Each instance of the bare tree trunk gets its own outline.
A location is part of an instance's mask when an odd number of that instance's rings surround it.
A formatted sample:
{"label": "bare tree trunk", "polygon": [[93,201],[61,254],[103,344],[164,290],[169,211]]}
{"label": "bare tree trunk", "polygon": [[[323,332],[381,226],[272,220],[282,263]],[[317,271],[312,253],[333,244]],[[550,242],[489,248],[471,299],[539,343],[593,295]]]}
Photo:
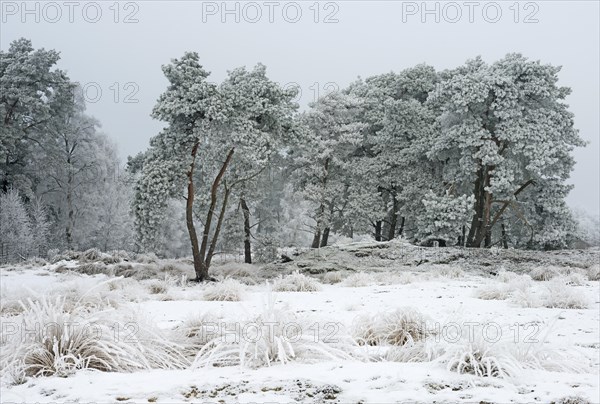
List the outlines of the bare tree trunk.
{"label": "bare tree trunk", "polygon": [[401,218],[399,231],[398,234],[400,236],[404,235],[403,234],[404,229],[405,225],[405,218],[403,215]]}
{"label": "bare tree trunk", "polygon": [[326,247],[328,243],[328,239],[330,232],[330,227],[326,227],[323,231],[320,244],[320,247]]}
{"label": "bare tree trunk", "polygon": [[378,222],[377,220],[374,226],[375,228],[375,240],[377,241],[381,241],[382,235],[382,222],[380,219]]}
{"label": "bare tree trunk", "polygon": [[206,267],[209,268],[215,251],[223,221],[225,216],[229,196],[231,190],[225,184],[225,193],[223,199],[221,208],[211,243],[205,260],[206,262]]}
{"label": "bare tree trunk", "polygon": [[388,238],[387,236],[388,241],[394,239],[396,235],[397,219],[398,202],[395,195],[392,194],[392,206],[391,217],[388,234]]}
{"label": "bare tree trunk", "polygon": [[195,161],[199,144],[197,142],[193,147],[191,152],[192,160],[190,167],[187,173],[188,180],[186,202],[186,223],[188,232],[190,239],[194,264],[194,268],[196,275],[196,280],[201,281],[207,276],[207,269],[202,256],[200,253],[198,240],[193,218],[193,208],[195,192],[193,176],[195,167]]}
{"label": "bare tree trunk", "polygon": [[311,248],[319,248],[320,244],[321,236],[321,231],[320,227],[317,227],[317,229],[315,229],[315,234],[314,232],[313,240],[311,244]]}
{"label": "bare tree trunk", "polygon": [[240,198],[240,205],[242,209],[244,220],[244,255],[245,263],[252,264],[251,247],[251,238],[250,215],[250,211],[248,206],[244,198]]}
{"label": "bare tree trunk", "polygon": [[70,250],[73,248],[73,238],[74,218],[73,195],[73,184],[74,180],[73,175],[70,156],[67,159],[68,168],[67,187],[67,193],[66,197],[67,201],[67,216],[68,214],[66,229],[66,234],[67,249]]}
{"label": "bare tree trunk", "polygon": [[477,176],[474,184],[474,188],[475,204],[474,209],[475,211],[473,215],[469,232],[466,242],[467,246],[472,247],[479,247],[479,245],[475,245],[475,239],[482,220],[483,212],[484,188],[483,186],[484,168],[480,167],[477,172]]}
{"label": "bare tree trunk", "polygon": [[[206,260],[207,254],[208,242],[213,216],[217,201],[217,192],[221,181],[225,173],[235,150],[232,148],[227,155],[226,159],[214,180],[211,189],[211,202],[207,213],[202,236],[202,242],[198,254],[194,256],[194,266],[196,274],[196,281],[200,282],[208,278],[209,261]],[[192,210],[193,204],[193,198],[190,204],[190,185],[188,185],[188,202],[186,207],[190,206],[189,217],[187,218],[188,224],[188,229],[190,229],[190,237],[194,251],[194,239],[197,247],[198,242],[193,222]],[[192,163],[191,169],[188,173],[189,182],[193,193],[193,178],[192,178],[194,163]],[[195,157],[197,150],[197,144],[191,154]],[[216,240],[213,236],[213,241],[212,245],[214,246]],[[191,228],[189,224],[191,220]],[[186,214],[188,213],[186,209]]]}
{"label": "bare tree trunk", "polygon": [[507,237],[506,228],[504,223],[501,224],[502,236],[502,241],[503,247],[504,249],[508,249],[508,242]]}

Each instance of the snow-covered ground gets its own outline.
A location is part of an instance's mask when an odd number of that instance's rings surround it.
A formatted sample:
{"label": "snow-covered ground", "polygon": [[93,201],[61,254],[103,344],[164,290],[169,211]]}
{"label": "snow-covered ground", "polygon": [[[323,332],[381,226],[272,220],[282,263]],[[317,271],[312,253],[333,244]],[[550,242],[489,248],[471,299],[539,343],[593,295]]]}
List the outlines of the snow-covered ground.
{"label": "snow-covered ground", "polygon": [[[467,267],[453,261],[445,265],[430,262],[419,265],[368,255],[373,270],[354,272],[345,261],[345,269],[314,274],[295,274],[291,270],[342,265],[325,253],[316,259],[310,252],[284,267],[259,267],[232,263],[214,269],[216,276],[241,280],[201,285],[186,283],[180,272],[190,271],[190,266],[181,260],[164,267],[159,280],[80,273],[77,261],[63,261],[41,266],[3,267],[0,274],[2,297],[2,403],[47,402],[319,402],[360,403],[419,402],[558,403],[567,396],[579,397],[582,402],[600,403],[599,382],[600,356],[600,291],[597,279],[598,264],[593,253],[578,266],[559,265],[522,265],[520,271],[506,271],[499,266]],[[115,319],[113,339],[125,340],[139,331],[135,325],[130,328],[117,321],[123,313],[157,329],[160,335],[182,349],[187,365],[167,369],[162,365],[131,371],[106,372],[82,369],[51,375],[33,377],[15,355],[23,346],[30,329],[24,330],[23,319],[37,308],[60,307],[73,314],[80,306],[85,308],[85,315]],[[278,334],[274,343],[255,343],[259,338],[270,339],[264,332],[267,322],[297,332]],[[388,339],[391,333],[403,332],[407,339]],[[425,322],[401,323],[410,315]],[[423,325],[424,336],[412,331]],[[63,305],[51,305],[61,295]],[[288,278],[275,277],[277,268]],[[202,342],[198,329],[209,336]],[[148,265],[163,266],[169,262],[162,261]],[[266,349],[271,361],[262,360]],[[233,301],[208,300],[225,297]],[[245,364],[238,364],[242,352]],[[295,288],[314,291],[287,291]]]}

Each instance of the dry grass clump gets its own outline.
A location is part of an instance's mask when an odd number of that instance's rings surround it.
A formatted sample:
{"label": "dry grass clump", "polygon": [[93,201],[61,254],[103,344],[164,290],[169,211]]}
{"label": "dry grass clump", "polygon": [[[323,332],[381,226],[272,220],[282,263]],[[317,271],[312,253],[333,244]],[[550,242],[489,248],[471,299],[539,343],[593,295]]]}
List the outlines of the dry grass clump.
{"label": "dry grass clump", "polygon": [[328,284],[336,284],[342,282],[344,278],[344,274],[340,271],[329,271],[331,272],[327,272],[323,275],[322,282]]}
{"label": "dry grass clump", "polygon": [[[172,343],[157,329],[132,317],[124,317],[114,312],[91,312],[77,308],[73,310],[66,307],[64,298],[48,299],[43,298],[38,301],[29,300],[24,304],[24,311],[21,318],[24,329],[36,331],[28,333],[27,338],[23,338],[19,333],[12,333],[2,329],[2,354],[0,361],[3,369],[22,369],[26,376],[53,376],[66,377],[81,369],[91,369],[101,371],[120,371],[127,372],[136,370],[185,368],[189,363],[182,354],[178,346]],[[115,338],[115,332],[122,333],[119,338]]]}
{"label": "dry grass clump", "polygon": [[289,275],[276,279],[273,285],[273,290],[280,292],[315,292],[321,290],[321,286],[318,281],[314,278],[307,276],[297,271]]}
{"label": "dry grass clump", "polygon": [[209,342],[219,335],[219,323],[216,317],[209,313],[202,313],[202,314],[191,317],[186,320],[174,330],[175,337],[179,342],[180,345],[184,347],[184,351],[188,357],[194,358],[199,351]]}
{"label": "dry grass clump", "polygon": [[139,253],[135,255],[135,261],[141,263],[148,264],[157,263],[159,259],[158,258],[155,253]]}
{"label": "dry grass clump", "polygon": [[91,248],[79,254],[79,260],[82,262],[91,262],[98,261],[104,257],[104,256],[100,251],[99,249],[95,248]]}
{"label": "dry grass clump", "polygon": [[343,281],[343,285],[349,287],[362,287],[369,286],[377,282],[373,274],[364,272],[358,272],[349,276]]}
{"label": "dry grass clump", "polygon": [[587,272],[588,280],[593,281],[600,281],[600,264],[596,264],[591,266],[587,269]]}
{"label": "dry grass clump", "polygon": [[387,350],[382,359],[386,361],[407,363],[418,362],[430,362],[440,357],[444,352],[442,346],[430,340],[423,340],[412,343],[408,343],[402,346],[394,346]]}
{"label": "dry grass clump", "polygon": [[[234,366],[238,365],[254,368],[269,366],[274,363],[284,364],[297,360],[305,361],[351,359],[350,352],[356,347],[350,339],[340,334],[336,335],[334,340],[319,337],[327,333],[318,333],[319,338],[315,338],[314,323],[305,322],[298,318],[291,311],[276,309],[273,294],[269,293],[268,301],[261,314],[250,321],[240,323],[230,324],[220,329],[223,333],[205,344],[198,353],[193,363],[193,367],[216,366]],[[231,335],[233,331],[237,335]]]}
{"label": "dry grass clump", "polygon": [[568,275],[566,275],[563,279],[566,285],[575,286],[583,286],[587,285],[588,278],[583,274],[578,272],[573,272]]}
{"label": "dry grass clump", "polygon": [[470,342],[465,342],[449,345],[450,348],[444,356],[448,370],[463,374],[469,374],[481,377],[491,377],[506,378],[516,376],[521,368],[516,360],[505,350],[498,344],[488,342],[483,338],[479,337]]}
{"label": "dry grass clump", "polygon": [[548,282],[545,292],[542,297],[544,307],[551,308],[574,309],[585,309],[589,307],[589,300],[576,289],[565,284],[564,279],[558,278]]}
{"label": "dry grass clump", "polygon": [[592,402],[585,398],[578,396],[566,396],[552,402],[549,404],[592,404]]}
{"label": "dry grass clump", "polygon": [[476,290],[474,295],[478,298],[484,300],[505,300],[511,296],[511,289],[509,285],[502,283],[491,283]]}
{"label": "dry grass clump", "polygon": [[9,299],[4,295],[3,298],[0,302],[0,316],[5,317],[9,317],[16,316],[22,313],[24,309],[20,302],[20,300],[16,299]]}
{"label": "dry grass clump", "polygon": [[433,267],[433,274],[439,277],[454,279],[460,278],[465,275],[464,271],[460,268],[456,266],[450,265],[437,265]]}
{"label": "dry grass clump", "polygon": [[491,336],[484,338],[485,332],[482,327],[476,327],[472,334],[464,333],[458,342],[445,342],[445,352],[440,359],[451,371],[483,377],[514,378],[519,376],[522,371],[527,369],[574,373],[584,373],[590,371],[589,360],[585,356],[572,348],[555,346],[549,348],[546,342],[550,329],[540,330],[533,336],[515,342],[513,333],[508,330],[499,331],[495,337]]}
{"label": "dry grass clump", "polygon": [[561,275],[560,268],[549,266],[543,267],[537,267],[531,270],[529,274],[533,280],[538,281],[548,281],[557,276]]}
{"label": "dry grass clump", "polygon": [[238,301],[242,300],[245,292],[245,285],[234,279],[226,279],[223,281],[214,283],[207,286],[203,293],[203,299],[209,301]]}
{"label": "dry grass clump", "polygon": [[369,345],[373,346],[384,345],[390,345],[401,346],[422,341],[433,334],[433,330],[429,327],[427,323],[429,319],[418,311],[412,308],[401,308],[393,311],[383,313],[371,314],[365,314],[357,316],[352,324],[351,333],[359,345]]}
{"label": "dry grass clump", "polygon": [[212,269],[214,275],[220,278],[234,278],[247,285],[254,285],[259,283],[260,273],[259,268],[252,264],[230,262],[222,265],[217,266]]}
{"label": "dry grass clump", "polygon": [[169,288],[169,286],[166,281],[158,280],[152,280],[146,284],[147,288],[151,295],[152,294],[164,294],[168,292]]}

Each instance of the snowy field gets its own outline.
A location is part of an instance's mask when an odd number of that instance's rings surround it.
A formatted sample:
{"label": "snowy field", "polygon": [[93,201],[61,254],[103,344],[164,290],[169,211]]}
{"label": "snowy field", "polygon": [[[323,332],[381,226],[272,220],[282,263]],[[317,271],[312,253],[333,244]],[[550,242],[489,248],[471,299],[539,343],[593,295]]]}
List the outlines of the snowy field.
{"label": "snowy field", "polygon": [[399,402],[446,403],[599,403],[600,313],[598,250],[555,252],[481,251],[476,258],[459,249],[423,249],[400,243],[357,243],[294,255],[292,263],[257,266],[233,262],[216,264],[210,271],[220,282],[197,285],[186,281],[194,275],[188,260],[160,260],[150,255],[128,257],[125,253],[104,254],[94,251],[57,257],[50,263],[36,262],[1,268],[2,373],[1,398],[3,403],[48,402],[158,402],[241,402],[388,403]]}

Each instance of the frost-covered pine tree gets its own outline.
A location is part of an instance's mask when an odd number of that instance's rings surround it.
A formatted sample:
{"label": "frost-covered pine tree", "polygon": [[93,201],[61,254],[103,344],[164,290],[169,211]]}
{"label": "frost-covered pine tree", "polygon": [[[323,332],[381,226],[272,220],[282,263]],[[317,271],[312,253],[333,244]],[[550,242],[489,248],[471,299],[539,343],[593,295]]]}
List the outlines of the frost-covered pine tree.
{"label": "frost-covered pine tree", "polygon": [[356,154],[361,157],[354,165],[360,185],[357,189],[360,202],[355,202],[353,206],[373,207],[371,213],[363,212],[369,214],[376,240],[389,240],[404,234],[404,230],[409,224],[412,229],[416,226],[419,212],[423,211],[422,200],[428,189],[435,188],[440,184],[436,177],[435,163],[426,158],[427,145],[425,140],[437,134],[434,111],[426,102],[430,92],[434,89],[439,77],[432,66],[420,65],[397,73],[393,72],[367,78],[352,84],[349,91],[363,99],[363,107],[359,118],[365,125],[363,145]]}
{"label": "frost-covered pine tree", "polygon": [[312,217],[315,222],[313,234],[312,248],[327,246],[329,235],[335,220],[343,217],[351,178],[351,164],[350,157],[362,142],[361,130],[363,126],[356,118],[361,101],[353,95],[338,92],[334,92],[319,99],[310,105],[310,110],[301,117],[306,132],[294,146],[293,155],[294,176],[297,188],[307,200],[312,202],[314,210]]}
{"label": "frost-covered pine tree", "polygon": [[[443,163],[443,179],[453,186],[457,194],[474,195],[473,215],[466,241],[470,247],[491,246],[494,228],[508,211],[518,212],[519,200],[529,193],[531,198],[550,198],[543,205],[561,205],[565,192],[544,192],[550,187],[557,190],[556,183],[562,184],[568,177],[574,163],[571,153],[574,147],[585,145],[574,128],[573,115],[563,101],[571,90],[557,85],[560,68],[529,60],[518,54],[511,54],[489,66],[479,57],[456,69],[441,73],[442,82],[430,97],[430,102],[438,109],[441,132],[431,138],[427,155],[430,159]],[[533,233],[555,232],[553,238],[561,237],[556,221],[549,227],[538,224],[548,222],[530,217],[523,217],[533,228]],[[530,214],[542,214],[534,209]],[[559,216],[565,212],[553,211]]]}
{"label": "frost-covered pine tree", "polygon": [[[215,253],[232,189],[257,174],[268,160],[280,131],[285,131],[293,108],[293,92],[285,91],[266,77],[266,68],[260,64],[250,72],[243,68],[232,70],[220,87],[208,81],[209,73],[204,70],[196,53],[188,52],[180,59],[174,59],[171,64],[163,66],[163,71],[169,82],[167,90],[162,94],[153,110],[153,117],[167,123],[168,127],[154,138],[144,160],[142,172],[137,184],[134,202],[137,229],[141,244],[148,250],[155,246],[169,198],[183,196],[186,201],[186,224],[191,244],[197,281],[208,279],[208,269]],[[202,231],[199,236],[196,230],[196,215],[202,218]]]}
{"label": "frost-covered pine tree", "polygon": [[35,244],[32,229],[31,221],[24,203],[21,197],[17,191],[10,188],[7,192],[0,194],[0,260],[3,262],[12,262],[24,259],[30,255]]}

